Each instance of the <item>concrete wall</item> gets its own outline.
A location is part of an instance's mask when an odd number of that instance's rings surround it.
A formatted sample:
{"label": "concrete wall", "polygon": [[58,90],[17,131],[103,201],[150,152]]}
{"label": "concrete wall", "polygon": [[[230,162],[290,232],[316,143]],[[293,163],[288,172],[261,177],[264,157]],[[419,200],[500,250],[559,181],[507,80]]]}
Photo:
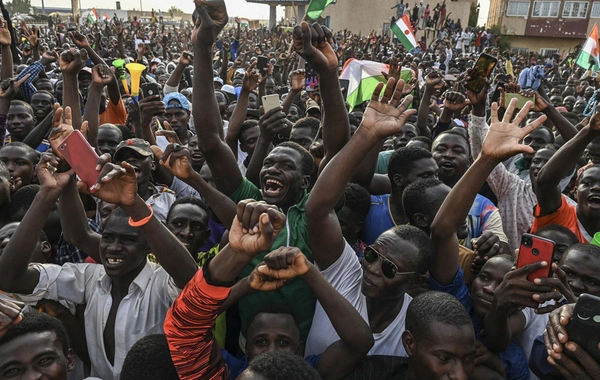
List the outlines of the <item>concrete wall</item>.
{"label": "concrete wall", "polygon": [[510,41],[512,49],[519,48],[528,49],[528,51],[538,54],[541,49],[559,49],[559,54],[562,56],[566,55],[570,49],[574,48],[579,43],[583,41],[571,38],[543,38],[537,37],[515,36],[504,36]]}
{"label": "concrete wall", "polygon": [[517,35],[521,36],[525,34],[525,32],[528,22],[527,18],[523,17],[507,16],[505,15],[501,18],[502,22],[501,33],[508,35]]}

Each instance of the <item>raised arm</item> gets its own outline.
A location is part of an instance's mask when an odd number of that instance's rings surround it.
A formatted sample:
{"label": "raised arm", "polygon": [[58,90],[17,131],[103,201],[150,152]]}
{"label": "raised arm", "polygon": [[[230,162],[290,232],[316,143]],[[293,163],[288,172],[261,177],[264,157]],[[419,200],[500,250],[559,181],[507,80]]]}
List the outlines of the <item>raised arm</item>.
{"label": "raised arm", "polygon": [[260,76],[258,72],[254,70],[258,62],[253,62],[247,69],[243,79],[242,89],[229,123],[227,134],[224,139],[237,160],[238,148],[238,144],[241,128],[246,116],[249,102],[249,94],[256,89],[260,82]]}
{"label": "raised arm", "polygon": [[83,117],[84,120],[88,122],[88,131],[86,137],[92,147],[97,147],[97,140],[99,124],[99,111],[103,87],[113,81],[113,75],[107,65],[97,64],[92,68],[92,83],[89,88],[89,92]]}
{"label": "raised arm", "polygon": [[12,40],[10,31],[8,27],[8,23],[0,17],[0,40],[1,50],[0,49],[1,56],[1,67],[0,72],[2,80],[14,77],[13,76],[14,71],[13,66],[13,57],[11,47],[11,42]]}
{"label": "raised arm", "polygon": [[[130,225],[135,222],[146,240],[151,250],[161,265],[172,278],[179,288],[183,288],[195,274],[198,268],[193,258],[183,245],[154,214],[152,210],[137,193],[137,181],[134,167],[123,161],[120,166],[107,162],[107,157],[103,154],[97,164],[101,166],[98,182],[90,189],[94,195],[108,203],[116,204],[126,211],[130,216]],[[81,183],[82,188],[86,185]]]}
{"label": "raised arm", "polygon": [[425,77],[426,82],[425,89],[420,103],[417,118],[417,126],[419,130],[420,135],[430,138],[431,132],[427,126],[427,118],[429,114],[429,108],[431,96],[434,94],[435,89],[442,81],[440,74],[436,72],[432,72]]}
{"label": "raised arm", "polygon": [[515,110],[516,99],[509,105],[502,121],[498,120],[498,106],[495,102],[492,106],[492,124],[483,144],[482,153],[449,193],[438,212],[431,226],[431,234],[436,250],[436,259],[430,270],[431,276],[441,285],[451,284],[459,267],[459,257],[458,242],[456,231],[464,222],[478,191],[494,168],[505,159],[521,152],[531,152],[532,148],[519,144],[522,138],[543,123],[546,117],[542,116],[532,123],[521,129],[519,125],[525,118],[532,105],[529,101],[511,123],[510,121]]}
{"label": "raised arm", "polygon": [[316,23],[311,26],[307,22],[302,22],[301,26],[295,26],[293,36],[293,43],[294,49],[319,75],[320,92],[322,97],[323,107],[323,121],[322,126],[325,155],[320,165],[320,171],[350,139],[350,126],[344,99],[341,90],[337,73],[338,65],[338,59],[332,47],[333,37],[329,29]]}
{"label": "raised arm", "polygon": [[30,259],[38,241],[37,237],[41,232],[46,220],[52,211],[60,194],[61,189],[69,180],[72,173],[56,173],[55,170],[59,163],[52,155],[44,154],[37,166],[37,175],[42,185],[31,206],[26,213],[0,257],[0,289],[7,292],[26,294],[31,294],[39,282],[39,272],[28,266]]}
{"label": "raised arm", "polygon": [[186,52],[183,52],[179,59],[178,63],[175,69],[171,74],[168,79],[165,86],[165,94],[172,92],[178,92],[179,84],[182,76],[186,68],[187,67],[192,64],[191,55]]}
{"label": "raised arm", "polygon": [[242,182],[243,178],[231,149],[227,145],[221,138],[222,122],[214,93],[212,69],[212,46],[217,36],[226,24],[228,20],[227,11],[222,0],[219,0],[197,6],[195,13],[195,25],[192,34],[192,41],[194,48],[193,105],[194,120],[204,122],[196,128],[200,148],[211,170],[217,188],[226,195],[232,195]]}
{"label": "raised arm", "polygon": [[408,96],[398,107],[404,82],[400,81],[395,87],[395,79],[389,79],[381,102],[379,98],[383,88],[382,82],[376,87],[360,127],[352,138],[323,170],[310,194],[306,204],[306,214],[312,252],[316,263],[321,270],[325,270],[338,259],[343,250],[344,242],[339,222],[335,213],[335,207],[343,196],[345,187],[350,180],[355,169],[367,153],[379,142],[388,136],[399,133],[407,118],[417,111],[406,109],[412,100],[412,96]]}
{"label": "raised arm", "polygon": [[86,50],[79,51],[73,48],[62,52],[59,58],[59,63],[60,69],[63,75],[63,107],[70,107],[74,123],[73,125],[74,129],[80,129],[82,120],[79,88],[78,85],[78,74],[81,68],[83,68],[86,57],[80,53]]}
{"label": "raised arm", "polygon": [[374,344],[373,335],[369,326],[354,307],[323,277],[316,266],[309,262],[301,251],[294,247],[281,247],[265,256],[264,263],[256,269],[257,275],[280,280],[289,280],[297,276],[303,279],[310,287],[329,318],[340,339],[332,344],[323,352],[318,364],[318,370],[322,379],[340,379],[347,375],[366,355]]}
{"label": "raised arm", "polygon": [[566,176],[570,174],[587,146],[590,142],[600,135],[600,114],[595,114],[590,121],[589,125],[581,129],[577,135],[569,141],[551,157],[547,164],[541,169],[537,177],[535,189],[540,209],[540,216],[551,214],[557,210],[562,204],[562,197],[559,186],[560,181]]}

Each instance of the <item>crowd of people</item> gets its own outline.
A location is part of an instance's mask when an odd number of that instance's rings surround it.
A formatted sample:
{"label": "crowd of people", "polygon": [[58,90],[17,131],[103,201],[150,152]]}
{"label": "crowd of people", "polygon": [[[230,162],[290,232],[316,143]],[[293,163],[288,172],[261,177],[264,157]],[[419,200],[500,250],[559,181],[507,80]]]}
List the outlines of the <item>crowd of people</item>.
{"label": "crowd of people", "polygon": [[[167,27],[155,17],[149,25],[134,19],[82,25],[57,24],[45,29],[13,24],[4,8],[0,36],[0,379],[321,379],[600,379],[599,347],[583,347],[569,339],[568,328],[578,297],[600,293],[600,206],[600,115],[595,114],[598,83],[594,74],[574,64],[573,56],[524,56],[486,44],[458,43],[466,31],[440,32],[409,53],[393,37],[333,32],[317,23],[255,30],[230,25],[224,0],[197,1],[192,24]],[[349,108],[339,76],[347,61],[355,59],[379,61],[389,65],[369,101]],[[553,241],[552,260],[516,265],[523,234]],[[467,85],[481,50],[497,58],[497,66],[479,93]],[[445,5],[412,9],[413,23],[448,24]],[[99,157],[81,170],[84,152],[68,153],[71,137],[80,133]],[[126,63],[142,63],[145,71],[136,74]],[[131,94],[137,74],[142,82],[139,95]],[[273,95],[280,106],[266,107]],[[550,269],[551,276],[529,276]],[[97,182],[84,182],[91,171]],[[528,101],[506,100],[516,94]]]}

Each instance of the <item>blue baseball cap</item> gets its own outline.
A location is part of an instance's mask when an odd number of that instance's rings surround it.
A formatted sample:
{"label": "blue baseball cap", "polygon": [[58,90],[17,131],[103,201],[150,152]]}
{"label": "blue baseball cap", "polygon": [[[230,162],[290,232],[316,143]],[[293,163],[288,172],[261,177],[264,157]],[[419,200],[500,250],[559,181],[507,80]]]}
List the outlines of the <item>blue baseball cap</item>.
{"label": "blue baseball cap", "polygon": [[180,108],[185,110],[190,111],[190,106],[189,102],[185,96],[178,92],[173,92],[168,94],[164,97],[163,101],[165,105],[166,109],[176,108]]}

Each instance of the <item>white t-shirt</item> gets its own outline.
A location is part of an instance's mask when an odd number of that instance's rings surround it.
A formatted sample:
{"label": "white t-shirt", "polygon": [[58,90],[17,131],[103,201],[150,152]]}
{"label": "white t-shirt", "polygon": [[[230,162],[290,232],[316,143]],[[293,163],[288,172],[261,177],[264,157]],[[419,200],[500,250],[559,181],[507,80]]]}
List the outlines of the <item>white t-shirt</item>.
{"label": "white t-shirt", "polygon": [[[362,293],[361,289],[363,273],[361,265],[352,247],[346,241],[344,250],[337,261],[321,273],[330,284],[352,304],[366,322],[369,323],[366,298]],[[407,307],[413,298],[405,294],[402,308],[397,316],[383,332],[373,334],[375,342],[368,355],[383,355],[407,357],[400,337],[405,329],[405,319]],[[322,354],[328,346],[340,339],[321,305],[317,302],[311,329],[308,336],[305,351],[305,356]]]}
{"label": "white t-shirt", "polygon": [[[519,339],[519,344],[524,352],[528,363],[531,354],[531,350],[535,339],[539,336],[543,334],[549,319],[549,314],[536,314],[534,309],[527,307],[522,310],[522,312],[525,318],[525,324],[524,329]],[[530,379],[534,380],[538,379],[530,369]],[[544,304],[539,306],[542,307],[547,304]]]}

